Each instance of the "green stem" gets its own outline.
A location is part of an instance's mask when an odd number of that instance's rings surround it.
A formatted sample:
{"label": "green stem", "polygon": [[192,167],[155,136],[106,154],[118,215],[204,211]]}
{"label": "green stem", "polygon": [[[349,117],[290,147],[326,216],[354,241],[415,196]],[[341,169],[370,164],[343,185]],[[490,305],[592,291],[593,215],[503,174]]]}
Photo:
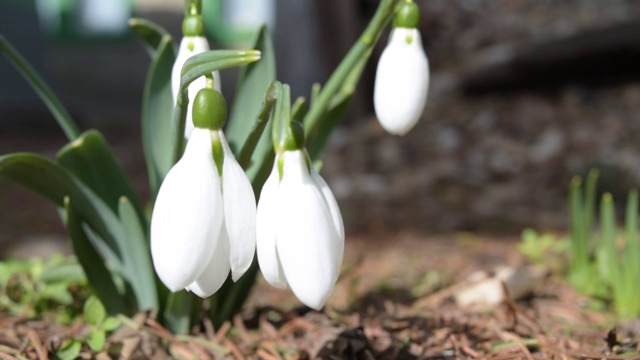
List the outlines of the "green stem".
{"label": "green stem", "polygon": [[175,148],[174,146],[173,160],[172,163],[175,164],[180,158],[185,147],[185,141],[184,132],[186,121],[187,110],[189,105],[188,89],[186,88],[180,91],[177,97],[176,106],[173,113],[174,121],[173,119],[174,128],[173,132]]}
{"label": "green stem", "polygon": [[240,152],[238,162],[243,169],[247,169],[251,164],[251,160],[254,151],[267,125],[277,99],[282,95],[282,84],[276,81],[274,82],[268,87],[255,124],[248,136]]}
{"label": "green stem", "polygon": [[332,98],[339,90],[345,79],[352,70],[368,53],[373,48],[386,24],[390,21],[394,13],[394,10],[399,0],[382,0],[373,18],[356,43],[338,66],[318,95],[316,100],[312,103],[310,108],[303,122],[305,126],[307,134],[312,134],[317,131],[323,114],[327,109]]}
{"label": "green stem", "polygon": [[69,140],[72,141],[78,138],[80,134],[79,130],[68,111],[51,89],[37,72],[23,56],[0,34],[0,52],[4,54],[7,59],[11,62],[38,94],[55,118]]}

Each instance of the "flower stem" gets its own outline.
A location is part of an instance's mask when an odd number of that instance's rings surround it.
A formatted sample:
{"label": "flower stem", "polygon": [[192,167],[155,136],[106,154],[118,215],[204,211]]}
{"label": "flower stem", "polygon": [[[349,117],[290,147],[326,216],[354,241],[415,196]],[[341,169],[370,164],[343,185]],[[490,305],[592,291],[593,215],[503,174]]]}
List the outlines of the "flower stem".
{"label": "flower stem", "polygon": [[243,169],[247,169],[251,164],[251,159],[255,150],[272,114],[276,100],[281,97],[282,91],[282,84],[276,81],[268,87],[258,115],[257,120],[247,138],[240,152],[238,162]]}
{"label": "flower stem", "polygon": [[362,58],[370,55],[370,51],[377,41],[382,31],[391,19],[394,13],[395,6],[398,4],[399,0],[382,0],[379,5],[374,16],[365,30],[331,76],[318,95],[316,100],[312,102],[311,106],[303,122],[305,126],[309,138],[311,138],[321,125],[321,121],[324,113],[328,110],[329,105],[333,97],[340,89],[348,75],[357,64],[362,61]]}

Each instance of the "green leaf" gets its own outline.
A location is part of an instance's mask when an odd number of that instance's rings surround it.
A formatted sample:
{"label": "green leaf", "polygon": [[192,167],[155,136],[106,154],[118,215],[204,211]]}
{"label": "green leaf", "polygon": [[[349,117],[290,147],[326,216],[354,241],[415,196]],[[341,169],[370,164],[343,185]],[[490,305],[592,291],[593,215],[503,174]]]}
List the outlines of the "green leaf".
{"label": "green leaf", "polygon": [[66,223],[67,232],[70,238],[73,249],[86,275],[89,285],[95,294],[102,302],[110,314],[127,313],[127,309],[122,297],[120,295],[111,273],[105,265],[104,261],[87,237],[81,225],[80,220],[76,212],[70,206],[68,197],[65,202],[65,206],[67,214]]}
{"label": "green leaf", "polygon": [[[206,51],[193,56],[186,60],[181,70],[181,78],[196,68],[205,66],[212,66],[212,62],[220,64],[214,66],[218,69],[222,69],[239,65],[229,65],[229,62],[235,62],[239,59],[247,57],[252,58],[256,58],[254,61],[261,58],[261,54],[258,48],[253,50],[216,50]],[[204,70],[201,76],[207,73],[209,71]]]}
{"label": "green leaf", "polygon": [[[113,234],[114,229],[120,226],[117,217],[99,197],[60,166],[39,155],[28,153],[14,153],[0,156],[0,178],[5,178],[31,190],[59,207],[64,207],[64,197],[69,197],[76,211],[82,216],[82,220],[91,226],[116,256],[122,255]],[[109,258],[110,261],[119,261],[119,258]]]}
{"label": "green leaf", "polygon": [[142,114],[142,133],[143,145],[150,182],[152,199],[154,199],[162,180],[173,164],[174,150],[171,145],[173,141],[173,115],[174,103],[171,88],[171,74],[176,54],[171,36],[165,35],[160,42],[147,74],[143,93]]}
{"label": "green leaf", "polygon": [[614,299],[618,296],[617,292],[625,285],[621,281],[620,275],[618,269],[618,257],[616,245],[615,211],[611,194],[607,193],[603,195],[601,203],[601,218],[600,218],[602,230],[600,246],[598,253],[598,267],[602,278],[614,289]]}
{"label": "green leaf", "polygon": [[175,334],[185,334],[189,331],[194,302],[195,302],[195,295],[189,292],[183,290],[178,292],[169,294],[166,306],[163,313],[164,324],[166,325],[169,330]]}
{"label": "green leaf", "polygon": [[122,242],[122,249],[125,256],[125,266],[127,269],[127,273],[136,276],[130,276],[130,281],[136,296],[137,302],[139,309],[145,309],[158,308],[158,296],[155,285],[156,282],[153,269],[146,230],[148,226],[140,224],[140,219],[130,201],[125,197],[121,197],[119,204],[119,216],[123,226],[126,240]]}
{"label": "green leaf", "polygon": [[189,105],[188,86],[195,80],[214,71],[248,64],[256,61],[260,59],[261,55],[260,51],[252,50],[245,51],[231,50],[213,50],[192,56],[183,66],[179,90],[173,115],[173,123],[172,140],[170,143],[173,153],[172,164],[178,161],[183,151],[185,143],[185,139],[183,135],[186,121],[187,109]]}
{"label": "green leaf", "polygon": [[[376,12],[364,31],[338,66],[322,89],[315,95],[315,84],[312,90],[312,101],[311,106],[303,122],[307,137],[313,139],[320,139],[315,143],[308,144],[308,149],[313,148],[316,157],[312,156],[313,161],[322,151],[322,138],[326,138],[326,135],[317,135],[320,128],[328,126],[333,127],[341,118],[333,124],[325,125],[326,113],[340,104],[348,101],[349,93],[353,92],[357,83],[377,41],[393,15],[399,0],[381,0]],[[326,130],[323,132],[331,132]]]}
{"label": "green leaf", "polygon": [[87,278],[80,264],[78,264],[74,258],[73,262],[53,265],[45,264],[45,269],[40,275],[39,280],[45,283],[67,282],[76,283],[86,282]]}
{"label": "green leaf", "polygon": [[114,317],[107,317],[104,321],[102,325],[102,328],[107,332],[115,330],[121,326],[121,322],[118,318]]}
{"label": "green leaf", "polygon": [[627,205],[625,227],[626,225],[626,239],[623,268],[627,279],[626,284],[629,303],[629,314],[624,314],[630,318],[640,316],[640,298],[636,295],[640,293],[640,282],[637,281],[640,277],[640,239],[638,235],[638,220],[639,198],[637,190],[632,190],[629,194]]}
{"label": "green leaf", "polygon": [[[231,147],[237,155],[241,148],[247,139],[252,128],[258,117],[261,107],[261,103],[265,95],[265,91],[276,78],[276,70],[275,53],[270,33],[266,27],[262,26],[254,39],[253,48],[261,52],[261,60],[241,68],[239,76],[233,106],[231,107],[229,120],[225,132]],[[250,161],[252,165],[247,170],[248,177],[260,188],[272,167],[273,155],[271,136],[271,124],[269,121],[266,126]]]}
{"label": "green leaf", "polygon": [[170,36],[168,32],[161,26],[149,20],[140,18],[132,18],[128,21],[131,28],[143,42],[148,53],[153,58],[156,51],[165,36]]}
{"label": "green leaf", "polygon": [[83,316],[86,323],[92,325],[96,326],[102,323],[106,318],[106,310],[104,306],[99,299],[95,296],[90,296],[86,301],[83,308]]}
{"label": "green leaf", "polygon": [[90,348],[95,352],[101,352],[104,347],[106,339],[106,333],[104,329],[93,329],[87,336],[86,341]]}
{"label": "green leaf", "polygon": [[118,206],[118,201],[122,195],[132,200],[138,217],[144,219],[143,210],[124,171],[115,158],[109,146],[104,138],[98,131],[91,130],[84,133],[74,141],[63,147],[57,154],[57,162],[63,167],[86,185],[96,194],[116,213]]}
{"label": "green leaf", "polygon": [[48,108],[66,135],[69,140],[73,140],[79,136],[79,130],[66,108],[42,78],[23,56],[0,34],[0,51],[14,66],[23,76],[40,97]]}
{"label": "green leaf", "polygon": [[58,359],[63,360],[73,360],[77,359],[82,347],[82,343],[78,340],[74,339],[69,339],[57,350],[55,354]]}
{"label": "green leaf", "polygon": [[71,294],[68,289],[68,283],[54,283],[52,284],[46,284],[41,290],[38,295],[39,300],[51,300],[60,304],[65,305],[71,305],[73,302],[73,298]]}
{"label": "green leaf", "polygon": [[323,150],[329,137],[336,126],[342,121],[350,106],[353,98],[353,92],[335,98],[335,103],[331,103],[328,111],[321,115],[319,123],[323,125],[318,127],[316,133],[310,133],[307,143],[309,154],[313,161],[320,159]]}

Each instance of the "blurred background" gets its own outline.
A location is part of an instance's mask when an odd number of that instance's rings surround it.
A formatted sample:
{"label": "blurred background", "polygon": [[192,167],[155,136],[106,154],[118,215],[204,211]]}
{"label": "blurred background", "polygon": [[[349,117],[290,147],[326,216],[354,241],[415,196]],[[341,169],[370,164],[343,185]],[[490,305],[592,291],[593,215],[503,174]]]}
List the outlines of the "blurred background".
{"label": "blurred background", "polygon": [[[516,234],[528,225],[541,229],[565,229],[567,224],[566,195],[570,178],[595,166],[602,170],[600,186],[622,200],[627,190],[640,184],[640,1],[633,0],[416,0],[422,11],[421,31],[432,74],[427,108],[421,122],[403,139],[387,135],[377,123],[372,108],[372,91],[377,59],[387,39],[384,34],[360,83],[357,98],[344,124],[337,129],[325,154],[323,172],[340,203],[348,232],[381,236],[404,229],[422,234],[461,232]],[[157,21],[179,39],[183,5],[180,0],[0,0],[0,32],[26,56],[60,96],[84,130],[94,127],[103,132],[140,193],[146,198],[147,181],[140,140],[139,122],[143,83],[150,60],[139,41],[127,31],[126,18],[133,15]],[[246,47],[253,21],[266,21],[273,26],[279,80],[292,85],[293,96],[308,96],[313,82],[324,83],[376,10],[376,0],[204,0],[210,38],[216,47]],[[66,140],[40,99],[3,57],[0,61],[0,153],[31,150],[53,157]],[[0,254],[8,252],[13,244],[65,243],[64,231],[54,207],[17,186],[0,180]],[[232,70],[223,72],[223,91],[228,102],[232,101],[236,74]],[[219,30],[227,21],[231,31]]]}

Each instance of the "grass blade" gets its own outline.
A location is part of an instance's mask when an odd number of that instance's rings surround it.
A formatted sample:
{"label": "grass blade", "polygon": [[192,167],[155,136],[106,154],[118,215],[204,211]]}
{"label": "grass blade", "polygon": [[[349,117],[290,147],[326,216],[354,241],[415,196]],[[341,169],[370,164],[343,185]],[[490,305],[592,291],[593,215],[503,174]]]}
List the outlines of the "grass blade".
{"label": "grass blade", "polygon": [[64,198],[64,207],[66,211],[66,228],[75,254],[86,275],[89,285],[92,289],[95,295],[99,298],[106,308],[109,314],[124,314],[128,313],[127,308],[121,297],[115,284],[111,273],[106,267],[103,259],[93,246],[82,229],[81,220],[76,211],[72,207],[68,196]]}
{"label": "grass blade", "polygon": [[66,108],[43,79],[22,55],[0,34],[0,50],[5,56],[23,76],[41,98],[60,126],[69,140],[72,141],[78,137],[80,133],[77,126]]}
{"label": "grass blade", "polygon": [[118,214],[124,230],[126,240],[121,243],[124,255],[124,264],[129,275],[131,285],[136,297],[136,302],[139,310],[146,309],[158,308],[158,294],[155,286],[156,281],[151,260],[147,234],[147,226],[140,223],[140,219],[137,215],[137,211],[129,200],[124,196],[120,198]]}
{"label": "grass blade", "polygon": [[626,318],[632,318],[640,315],[640,286],[639,278],[640,280],[640,241],[638,237],[638,222],[639,200],[637,190],[632,190],[629,194],[627,204],[625,219],[625,223],[626,231],[624,256],[622,264],[623,273],[626,279],[626,286],[625,284],[628,312],[620,315]]}
{"label": "grass blade", "polygon": [[171,36],[163,36],[154,56],[147,75],[144,88],[142,108],[142,133],[143,145],[149,177],[152,198],[154,200],[162,180],[173,164],[174,151],[171,146],[173,139],[173,98],[171,90],[171,72],[176,55]]}

